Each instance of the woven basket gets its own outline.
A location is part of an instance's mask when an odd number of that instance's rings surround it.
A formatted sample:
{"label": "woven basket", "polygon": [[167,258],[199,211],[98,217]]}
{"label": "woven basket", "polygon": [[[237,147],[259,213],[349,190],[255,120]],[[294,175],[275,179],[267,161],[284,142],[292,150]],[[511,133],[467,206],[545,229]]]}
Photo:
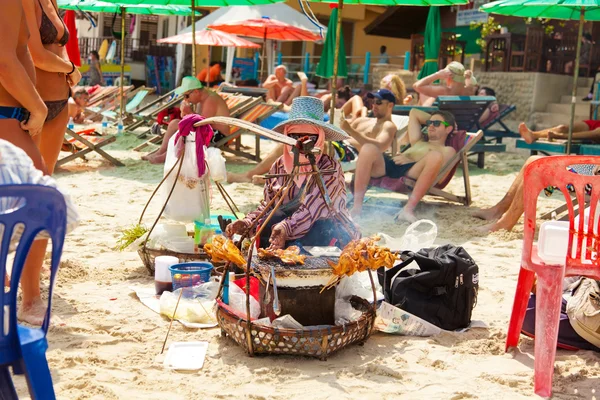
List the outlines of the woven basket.
{"label": "woven basket", "polygon": [[[354,296],[350,299],[353,307],[363,312],[362,316],[356,321],[340,326],[333,326],[328,328],[296,330],[292,329],[281,329],[253,324],[251,330],[253,354],[277,354],[298,355],[314,357],[324,361],[328,356],[345,347],[355,343],[364,344],[371,334],[376,315],[372,305],[362,298]],[[234,341],[244,348],[247,353],[251,354],[248,347],[247,334],[248,324],[246,320],[240,318],[226,309],[219,306],[217,310],[217,321],[223,336],[229,335]]]}
{"label": "woven basket", "polygon": [[187,253],[183,253],[175,252],[170,250],[166,250],[150,249],[146,247],[143,247],[138,250],[140,257],[151,276],[154,276],[155,266],[155,258],[159,256],[173,256],[178,258],[181,263],[187,262],[200,261],[210,261],[210,257],[202,250],[198,253],[191,254]]}

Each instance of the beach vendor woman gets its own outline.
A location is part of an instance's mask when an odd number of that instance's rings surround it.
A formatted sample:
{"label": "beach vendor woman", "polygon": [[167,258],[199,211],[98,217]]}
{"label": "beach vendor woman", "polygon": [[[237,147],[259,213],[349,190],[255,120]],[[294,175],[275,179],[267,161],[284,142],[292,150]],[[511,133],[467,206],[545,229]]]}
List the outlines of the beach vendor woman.
{"label": "beach vendor woman", "polygon": [[[347,223],[342,223],[330,212],[320,191],[317,182],[318,176],[305,174],[297,175],[282,203],[257,240],[258,247],[276,249],[285,248],[295,243],[307,246],[322,246],[335,245],[343,248],[350,240],[360,237],[360,233],[350,218],[346,205],[346,192],[344,175],[339,162],[324,154],[317,154],[316,165],[320,171],[333,170],[335,172],[322,174],[324,185],[331,202],[333,212],[338,214]],[[288,120],[277,125],[274,130],[297,140],[307,136],[316,142],[315,147],[324,150],[325,141],[335,141],[347,139],[348,135],[337,127],[323,122],[324,111],[322,102],[317,98],[301,96],[293,100]],[[243,219],[234,222],[227,227],[226,234],[230,237],[234,234],[243,234],[262,213],[269,202],[286,182],[294,167],[294,154],[291,146],[286,145],[282,156],[276,159],[268,174],[283,174],[275,178],[267,179],[264,188],[264,199],[256,210],[250,213]],[[307,172],[312,170],[308,160],[304,155],[300,155],[300,172]],[[254,236],[272,210],[272,206],[261,218],[249,234]]]}

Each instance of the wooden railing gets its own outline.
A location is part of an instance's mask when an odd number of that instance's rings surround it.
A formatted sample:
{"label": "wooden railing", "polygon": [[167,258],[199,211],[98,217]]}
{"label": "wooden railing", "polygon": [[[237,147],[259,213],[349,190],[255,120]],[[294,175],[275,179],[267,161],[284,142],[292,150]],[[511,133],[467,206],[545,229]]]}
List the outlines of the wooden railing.
{"label": "wooden railing", "polygon": [[[162,44],[158,44],[154,41],[143,43],[137,38],[125,38],[125,61],[132,61],[145,62],[147,55],[158,56],[175,56],[175,45]],[[80,55],[85,59],[91,51],[99,49],[103,41],[106,39],[111,43],[114,39],[113,37],[85,38],[79,38]],[[121,40],[117,40],[117,49],[115,59],[119,59],[121,52]]]}

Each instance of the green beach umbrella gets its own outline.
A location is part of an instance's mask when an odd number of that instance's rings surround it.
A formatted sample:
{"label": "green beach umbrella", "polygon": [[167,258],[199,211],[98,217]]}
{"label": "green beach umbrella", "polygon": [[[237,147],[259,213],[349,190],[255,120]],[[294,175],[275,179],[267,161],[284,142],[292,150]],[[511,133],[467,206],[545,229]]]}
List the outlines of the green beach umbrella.
{"label": "green beach umbrella", "polygon": [[[343,34],[341,31],[338,33],[337,27],[338,23],[338,10],[337,7],[332,9],[322,53],[316,71],[316,75],[320,77],[327,78],[348,77],[346,59],[346,55]],[[340,35],[339,46],[336,46],[336,34]],[[337,71],[334,67],[334,60],[338,60]],[[336,49],[338,50],[336,54]]]}
{"label": "green beach umbrella", "polygon": [[418,79],[428,76],[438,71],[438,61],[441,38],[441,27],[439,7],[435,6],[436,7],[430,7],[428,15],[424,37],[424,47],[425,61],[423,66],[418,75]]}
{"label": "green beach umbrella", "polygon": [[487,4],[481,7],[481,11],[503,15],[508,15],[517,17],[542,18],[572,20],[579,20],[579,25],[575,64],[573,80],[571,115],[569,127],[569,132],[566,153],[569,154],[571,149],[572,135],[575,112],[577,81],[579,73],[579,68],[581,41],[583,34],[583,26],[586,21],[600,21],[600,0],[502,0]]}
{"label": "green beach umbrella", "polygon": [[[337,75],[338,62],[334,61],[338,59],[340,46],[343,5],[348,4],[354,5],[358,4],[365,5],[388,6],[448,6],[464,4],[468,4],[468,0],[345,0],[338,0],[337,2],[338,6],[336,11],[337,15],[336,36],[335,34],[336,44],[335,49],[339,50],[334,52],[333,73],[333,78],[331,82],[332,96],[331,104],[330,121],[332,124],[334,121],[334,114],[336,97]],[[335,3],[335,1],[327,0],[307,0],[311,2],[322,3]]]}
{"label": "green beach umbrella", "polygon": [[170,5],[153,5],[149,6],[144,4],[123,4],[114,2],[110,2],[87,0],[58,0],[57,4],[59,8],[92,12],[106,12],[110,13],[121,12],[121,53],[120,60],[121,64],[120,79],[120,98],[119,123],[122,123],[125,98],[123,89],[124,85],[124,55],[124,45],[126,13],[149,15],[191,15],[194,11],[189,7]]}

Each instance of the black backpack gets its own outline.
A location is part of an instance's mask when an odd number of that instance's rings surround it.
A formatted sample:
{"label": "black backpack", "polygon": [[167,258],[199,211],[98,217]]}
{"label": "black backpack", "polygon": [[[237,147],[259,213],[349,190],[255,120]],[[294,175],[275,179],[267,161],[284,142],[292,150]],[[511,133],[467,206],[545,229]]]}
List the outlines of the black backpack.
{"label": "black backpack", "polygon": [[[404,262],[388,270],[378,269],[378,277],[384,291],[385,301],[425,320],[445,330],[454,330],[467,327],[471,321],[472,311],[476,303],[478,288],[478,267],[474,261],[462,247],[456,247],[452,245],[446,245],[435,248],[424,248],[415,253],[406,251],[401,254]],[[399,273],[405,267],[409,265],[413,260],[418,264],[419,269],[410,267]]]}

